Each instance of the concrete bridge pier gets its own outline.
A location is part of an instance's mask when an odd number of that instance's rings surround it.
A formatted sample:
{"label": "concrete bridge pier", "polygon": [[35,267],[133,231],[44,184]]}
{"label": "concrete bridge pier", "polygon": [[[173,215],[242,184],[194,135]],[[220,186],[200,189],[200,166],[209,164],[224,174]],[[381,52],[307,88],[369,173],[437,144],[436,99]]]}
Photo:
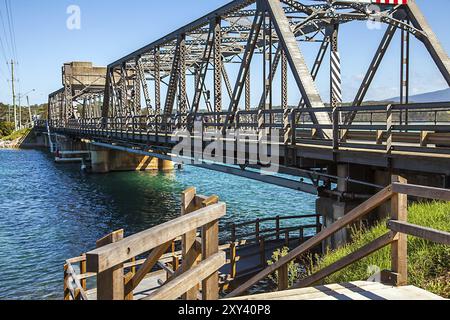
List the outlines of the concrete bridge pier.
{"label": "concrete bridge pier", "polygon": [[174,169],[174,162],[156,158],[127,152],[118,150],[114,150],[95,146],[90,146],[91,156],[91,173],[105,173],[117,171],[170,171]]}
{"label": "concrete bridge pier", "polygon": [[[327,227],[333,224],[370,197],[374,192],[373,188],[365,186],[348,183],[347,177],[362,181],[373,182],[375,177],[375,171],[366,166],[346,164],[339,164],[329,169],[329,172],[339,177],[337,187],[332,192],[322,192],[319,198],[316,202],[316,212],[322,216],[324,221],[324,226]],[[346,244],[350,238],[350,230],[346,229],[336,233],[324,243],[324,247],[332,249],[338,248]],[[369,225],[372,222],[368,221]]]}

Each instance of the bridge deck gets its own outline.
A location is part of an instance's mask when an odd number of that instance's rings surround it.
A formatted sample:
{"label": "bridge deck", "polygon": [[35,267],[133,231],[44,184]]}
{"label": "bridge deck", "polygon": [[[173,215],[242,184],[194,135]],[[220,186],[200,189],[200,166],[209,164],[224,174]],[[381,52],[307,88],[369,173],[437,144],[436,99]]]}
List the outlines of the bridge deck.
{"label": "bridge deck", "polygon": [[354,282],[350,283],[338,284],[299,289],[249,296],[230,299],[231,300],[444,300],[443,298],[419,288],[413,286],[397,287],[393,287],[374,282]]}

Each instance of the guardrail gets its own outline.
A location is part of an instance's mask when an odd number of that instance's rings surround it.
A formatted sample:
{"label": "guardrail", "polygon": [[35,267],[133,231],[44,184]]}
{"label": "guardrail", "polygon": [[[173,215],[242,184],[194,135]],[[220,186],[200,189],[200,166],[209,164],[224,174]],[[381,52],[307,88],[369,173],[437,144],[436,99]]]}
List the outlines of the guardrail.
{"label": "guardrail", "polygon": [[450,201],[450,190],[413,185],[408,185],[406,180],[397,176],[393,176],[391,184],[371,198],[350,212],[341,219],[322,231],[314,237],[293,250],[289,254],[256,275],[231,293],[227,297],[236,297],[242,295],[253,286],[273,273],[278,272],[278,290],[288,290],[288,264],[295,259],[299,258],[337,232],[366,216],[374,210],[389,201],[391,202],[391,219],[388,226],[391,231],[360,249],[327,267],[308,277],[297,282],[291,289],[308,287],[379,250],[390,245],[392,264],[391,270],[384,272],[385,280],[389,280],[392,284],[400,286],[407,284],[407,234],[442,244],[450,245],[450,233],[414,225],[407,223],[408,212],[407,207],[408,195],[422,198],[435,200]]}
{"label": "guardrail", "polygon": [[[395,104],[354,107],[324,108],[284,109],[239,111],[234,114],[235,121],[225,129],[227,112],[213,112],[166,115],[122,116],[111,118],[73,119],[66,121],[52,120],[48,123],[53,130],[99,137],[112,137],[123,140],[150,141],[150,136],[164,137],[167,142],[176,129],[185,129],[192,133],[200,131],[204,134],[210,131],[216,131],[224,133],[224,129],[241,130],[258,136],[264,132],[271,134],[274,129],[278,130],[280,141],[286,145],[296,146],[300,145],[321,146],[337,151],[344,149],[353,149],[391,153],[395,151],[404,152],[437,153],[450,154],[450,101],[440,103],[416,104],[401,105]],[[331,120],[329,124],[316,124],[310,121],[313,114],[324,113],[328,114]],[[347,116],[357,112],[357,116],[351,124],[346,122]],[[38,120],[35,125],[42,128],[44,123]]]}

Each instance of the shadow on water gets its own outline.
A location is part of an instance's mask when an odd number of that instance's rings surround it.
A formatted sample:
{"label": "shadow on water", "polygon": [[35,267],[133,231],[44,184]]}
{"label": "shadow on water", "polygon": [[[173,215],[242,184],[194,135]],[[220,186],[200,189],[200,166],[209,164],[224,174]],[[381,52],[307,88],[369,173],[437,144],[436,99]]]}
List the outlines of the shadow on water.
{"label": "shadow on water", "polygon": [[229,175],[191,167],[171,173],[125,172],[102,175],[89,175],[80,171],[79,165],[56,165],[49,154],[38,151],[25,151],[1,150],[0,155],[0,242],[0,299],[62,299],[62,269],[64,260],[92,249],[97,239],[114,230],[123,228],[127,236],[178,217],[180,210],[180,192],[188,186],[196,186],[200,194],[216,194],[227,203],[227,216],[221,221],[222,239],[227,238],[226,226],[233,221],[237,223],[267,216],[309,214],[314,213],[315,197],[301,193]]}

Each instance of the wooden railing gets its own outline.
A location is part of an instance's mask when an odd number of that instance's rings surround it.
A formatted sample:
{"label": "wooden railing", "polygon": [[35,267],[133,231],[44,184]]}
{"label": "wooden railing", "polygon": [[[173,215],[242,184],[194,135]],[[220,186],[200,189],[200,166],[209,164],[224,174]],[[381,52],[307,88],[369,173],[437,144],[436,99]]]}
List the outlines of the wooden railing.
{"label": "wooden railing", "polygon": [[[188,300],[196,300],[200,297],[205,300],[214,300],[219,298],[219,276],[218,271],[226,262],[225,252],[219,250],[219,219],[226,214],[226,205],[220,202],[217,196],[208,197],[197,195],[195,188],[190,188],[182,193],[182,217],[123,239],[123,230],[116,231],[96,242],[98,248],[80,257],[68,260],[65,266],[65,300],[87,300],[86,279],[96,277],[97,300],[133,300],[133,292],[145,277],[156,267],[160,267],[167,272],[168,276],[161,286],[143,299],[148,300],[168,300],[181,298]],[[179,260],[179,252],[175,252],[175,243],[181,238],[181,264]],[[72,265],[80,262],[80,274],[76,274]],[[136,260],[141,255],[149,255],[146,259]],[[201,237],[197,237],[199,228]],[[123,270],[130,270],[126,275]]]}
{"label": "wooden railing", "polygon": [[388,226],[390,231],[378,239],[338,261],[310,276],[297,282],[291,289],[310,286],[319,281],[387,246],[391,245],[391,252],[392,264],[391,269],[383,274],[395,285],[401,286],[407,284],[407,234],[450,246],[450,233],[431,229],[407,223],[408,214],[407,208],[409,196],[435,200],[450,201],[450,190],[412,185],[408,185],[406,180],[398,176],[394,176],[390,185],[368,200],[350,212],[338,221],[322,231],[316,236],[293,250],[289,254],[259,273],[228,295],[230,298],[242,295],[253,286],[273,273],[278,272],[278,290],[288,290],[288,264],[292,261],[303,256],[312,249],[339,231],[364,217],[375,209],[389,201],[391,202],[390,219]]}

